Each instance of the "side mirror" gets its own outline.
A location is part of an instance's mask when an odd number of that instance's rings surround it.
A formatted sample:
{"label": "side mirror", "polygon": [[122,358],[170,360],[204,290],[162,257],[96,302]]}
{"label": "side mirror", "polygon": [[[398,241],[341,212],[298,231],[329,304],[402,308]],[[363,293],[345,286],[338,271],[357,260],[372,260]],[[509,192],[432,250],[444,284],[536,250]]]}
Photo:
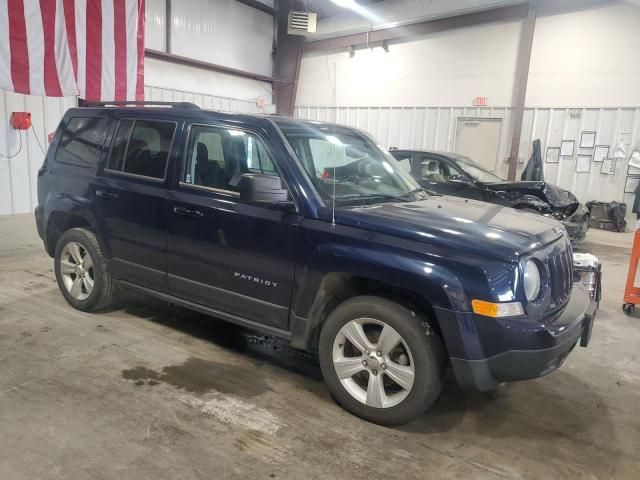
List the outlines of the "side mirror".
{"label": "side mirror", "polygon": [[449,182],[452,183],[460,184],[465,185],[471,185],[471,183],[468,179],[461,175],[454,175],[449,178]]}
{"label": "side mirror", "polygon": [[288,200],[288,191],[282,187],[282,183],[280,177],[257,173],[246,173],[242,175],[237,187],[240,194],[240,200],[244,203],[286,206],[292,206],[294,203]]}

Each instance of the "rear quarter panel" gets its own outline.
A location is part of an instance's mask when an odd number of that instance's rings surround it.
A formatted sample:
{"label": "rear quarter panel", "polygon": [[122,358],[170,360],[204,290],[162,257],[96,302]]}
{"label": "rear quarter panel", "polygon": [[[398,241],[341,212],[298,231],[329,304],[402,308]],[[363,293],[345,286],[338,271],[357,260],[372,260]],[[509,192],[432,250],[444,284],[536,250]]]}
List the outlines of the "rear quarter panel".
{"label": "rear quarter panel", "polygon": [[[37,184],[39,213],[36,217],[40,223],[39,228],[43,238],[46,241],[52,215],[59,213],[75,215],[85,219],[100,238],[99,223],[94,214],[93,202],[89,193],[89,186],[96,173],[99,163],[108,151],[108,139],[113,128],[113,123],[105,111],[70,109],[65,115],[60,123],[48,150],[43,165],[38,172],[38,180]],[[60,162],[56,160],[63,131],[71,118],[79,116],[85,117],[92,116],[106,117],[108,119],[107,134],[100,148],[98,159],[93,165],[84,167]]]}

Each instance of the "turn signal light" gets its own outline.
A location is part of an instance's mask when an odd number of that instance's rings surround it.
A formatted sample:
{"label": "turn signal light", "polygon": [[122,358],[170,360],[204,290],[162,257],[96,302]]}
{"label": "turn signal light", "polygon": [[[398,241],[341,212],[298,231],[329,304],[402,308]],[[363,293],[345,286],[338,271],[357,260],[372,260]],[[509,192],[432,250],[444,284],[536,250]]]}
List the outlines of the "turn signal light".
{"label": "turn signal light", "polygon": [[524,311],[520,302],[498,303],[489,302],[477,299],[473,299],[471,303],[472,305],[473,312],[477,314],[494,318],[502,317],[517,316],[523,315]]}

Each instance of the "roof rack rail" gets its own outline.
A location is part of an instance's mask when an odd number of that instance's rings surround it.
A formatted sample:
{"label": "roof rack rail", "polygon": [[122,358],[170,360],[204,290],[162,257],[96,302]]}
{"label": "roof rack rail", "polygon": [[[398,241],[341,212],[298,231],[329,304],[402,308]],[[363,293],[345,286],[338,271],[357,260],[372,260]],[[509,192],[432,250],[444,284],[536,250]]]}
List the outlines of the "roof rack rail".
{"label": "roof rack rail", "polygon": [[196,109],[200,109],[199,105],[189,102],[181,102],[159,101],[117,101],[95,102],[90,102],[79,100],[79,106],[84,107],[101,107],[112,106],[116,107],[121,106],[139,106],[143,107],[150,106],[169,106],[175,108]]}

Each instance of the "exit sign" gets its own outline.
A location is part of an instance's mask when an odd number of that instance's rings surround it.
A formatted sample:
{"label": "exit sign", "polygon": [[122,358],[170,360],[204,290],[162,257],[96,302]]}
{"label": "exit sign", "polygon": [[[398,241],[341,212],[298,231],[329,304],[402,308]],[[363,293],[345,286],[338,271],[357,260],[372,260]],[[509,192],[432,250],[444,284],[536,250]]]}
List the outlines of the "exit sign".
{"label": "exit sign", "polygon": [[473,106],[484,106],[488,105],[488,97],[482,96],[478,96],[480,97],[475,97],[472,102]]}

